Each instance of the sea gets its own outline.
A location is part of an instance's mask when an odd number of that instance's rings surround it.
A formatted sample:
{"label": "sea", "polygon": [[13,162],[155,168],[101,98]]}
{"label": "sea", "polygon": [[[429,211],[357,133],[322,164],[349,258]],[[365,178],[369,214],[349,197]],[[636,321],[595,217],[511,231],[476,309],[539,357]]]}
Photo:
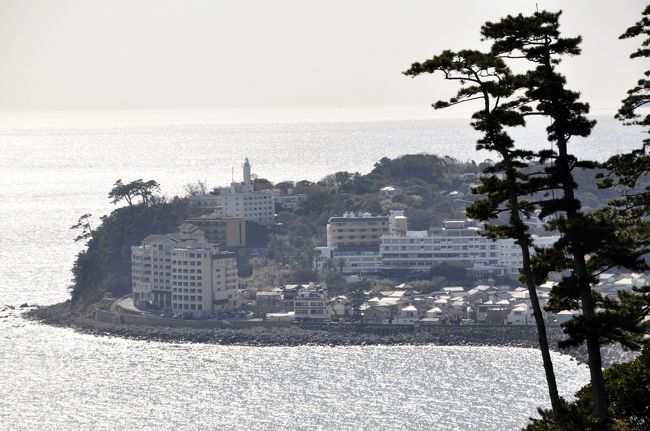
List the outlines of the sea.
{"label": "sea", "polygon": [[[0,112],[0,430],[508,430],[522,428],[539,407],[550,406],[539,351],[506,347],[374,346],[354,347],[246,347],[137,341],[105,336],[91,336],[22,319],[23,305],[48,305],[68,299],[72,264],[82,245],[73,241],[75,233],[69,229],[81,214],[90,213],[94,225],[114,208],[106,197],[115,180],[155,179],[166,196],[183,195],[185,184],[202,180],[212,187],[240,180],[243,160],[248,157],[255,175],[276,182],[287,180],[317,180],[338,170],[367,173],[379,159],[411,153],[429,153],[478,162],[494,156],[474,149],[476,137],[466,116],[440,117],[424,108],[354,107],[261,110]],[[591,137],[572,141],[572,149],[581,158],[601,159],[637,147],[643,136],[640,130],[619,125],[610,114],[593,116],[599,121]],[[588,369],[566,356],[553,353],[560,393],[568,398],[588,381]],[[543,121],[538,120],[522,130],[512,130],[518,142],[527,148],[548,148]]]}

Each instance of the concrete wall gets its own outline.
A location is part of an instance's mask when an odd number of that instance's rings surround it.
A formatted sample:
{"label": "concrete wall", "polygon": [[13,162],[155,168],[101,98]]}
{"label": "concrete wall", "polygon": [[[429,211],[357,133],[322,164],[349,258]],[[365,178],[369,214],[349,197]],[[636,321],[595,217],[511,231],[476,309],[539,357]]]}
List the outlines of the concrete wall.
{"label": "concrete wall", "polygon": [[527,325],[435,325],[427,326],[360,324],[349,324],[295,323],[283,321],[209,320],[190,320],[172,319],[150,316],[139,316],[120,314],[103,311],[95,311],[95,320],[102,323],[136,325],[176,328],[217,329],[277,328],[286,327],[299,327],[304,329],[321,330],[336,333],[361,333],[383,335],[413,333],[425,333],[443,337],[450,337],[475,341],[486,339],[518,340],[536,342],[537,338],[536,326]]}
{"label": "concrete wall", "polygon": [[249,328],[260,327],[272,328],[277,327],[288,327],[292,326],[292,322],[282,322],[234,320],[230,321],[216,320],[193,320],[173,319],[151,316],[141,316],[120,314],[97,310],[95,313],[95,321],[102,323],[136,325],[176,328],[187,327],[201,329]]}

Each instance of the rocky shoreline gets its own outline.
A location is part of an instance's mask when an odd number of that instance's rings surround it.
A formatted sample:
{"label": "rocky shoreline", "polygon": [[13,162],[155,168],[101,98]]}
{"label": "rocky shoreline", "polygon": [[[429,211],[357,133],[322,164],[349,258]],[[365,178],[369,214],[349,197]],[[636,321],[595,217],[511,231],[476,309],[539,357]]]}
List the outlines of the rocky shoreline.
{"label": "rocky shoreline", "polygon": [[[175,328],[151,326],[102,323],[94,320],[90,310],[76,310],[71,308],[69,302],[33,308],[22,314],[24,318],[59,327],[69,327],[81,333],[99,336],[114,336],[137,340],[184,343],[205,343],[225,345],[266,347],[273,346],[300,346],[304,345],[337,346],[394,345],[483,346],[514,347],[536,348],[538,344],[534,330],[521,331],[495,327],[486,328],[479,325],[469,325],[460,330],[434,330],[390,333],[381,334],[368,330],[361,330],[350,327],[320,327],[313,328],[294,326],[283,328],[271,328],[257,327],[245,329],[230,329],[226,328],[204,329],[181,327]],[[631,359],[634,353],[607,347],[603,351],[604,366]],[[568,354],[580,362],[585,362],[587,353],[580,348],[565,350],[553,349]],[[549,344],[557,347],[557,342],[562,336],[560,328],[549,328]]]}
{"label": "rocky shoreline", "polygon": [[87,313],[72,311],[67,303],[33,308],[22,315],[25,319],[37,321],[54,326],[72,328],[79,332],[94,335],[108,335],[140,340],[172,342],[210,343],[228,345],[257,346],[288,346],[311,345],[337,346],[374,345],[479,345],[490,346],[535,347],[536,341],[530,338],[514,337],[508,340],[486,334],[475,337],[460,337],[453,334],[444,335],[427,332],[408,332],[388,334],[379,334],[363,331],[343,331],[316,329],[307,329],[299,326],[283,328],[220,329],[176,328],[105,323],[97,322]]}

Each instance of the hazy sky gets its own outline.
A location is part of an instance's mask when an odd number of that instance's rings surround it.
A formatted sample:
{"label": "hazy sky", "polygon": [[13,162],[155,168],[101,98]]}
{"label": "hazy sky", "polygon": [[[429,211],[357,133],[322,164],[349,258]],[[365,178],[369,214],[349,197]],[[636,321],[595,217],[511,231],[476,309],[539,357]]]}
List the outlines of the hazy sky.
{"label": "hazy sky", "polygon": [[[507,14],[534,12],[535,0],[396,1],[366,0],[248,0],[230,1],[208,0],[0,0],[0,109],[89,109],[276,107],[299,106],[425,105],[451,94],[451,88],[438,77],[407,78],[400,74],[414,61],[425,60],[443,49],[480,48],[479,25]],[[566,60],[562,68],[572,88],[581,91],[594,109],[614,109],[647,65],[627,57],[639,41],[619,41],[616,37],[637,20],[647,0],[579,0],[551,1],[537,0],[540,9],[563,9],[562,26],[565,36],[583,35],[583,55]]]}

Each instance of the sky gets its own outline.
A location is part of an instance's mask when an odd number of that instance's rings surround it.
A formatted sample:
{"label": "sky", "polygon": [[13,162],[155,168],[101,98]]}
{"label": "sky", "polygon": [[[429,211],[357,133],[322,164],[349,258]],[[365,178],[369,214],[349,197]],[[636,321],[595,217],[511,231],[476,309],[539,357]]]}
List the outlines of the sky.
{"label": "sky", "polygon": [[581,92],[594,110],[615,110],[627,91],[648,67],[642,60],[629,60],[629,55],[640,42],[632,40],[619,41],[617,36],[640,18],[645,1],[567,0],[466,0],[462,1],[376,0],[174,0],[0,0],[0,110],[164,109],[257,108],[379,106],[423,106],[452,95],[454,87],[438,76],[405,77],[400,73],[416,61],[423,61],[445,49],[484,48],[479,35],[480,24],[509,14],[532,13],[536,7],[553,11],[562,9],[561,28],[565,36],[583,35],[583,55],[566,59],[561,66],[571,88]]}

